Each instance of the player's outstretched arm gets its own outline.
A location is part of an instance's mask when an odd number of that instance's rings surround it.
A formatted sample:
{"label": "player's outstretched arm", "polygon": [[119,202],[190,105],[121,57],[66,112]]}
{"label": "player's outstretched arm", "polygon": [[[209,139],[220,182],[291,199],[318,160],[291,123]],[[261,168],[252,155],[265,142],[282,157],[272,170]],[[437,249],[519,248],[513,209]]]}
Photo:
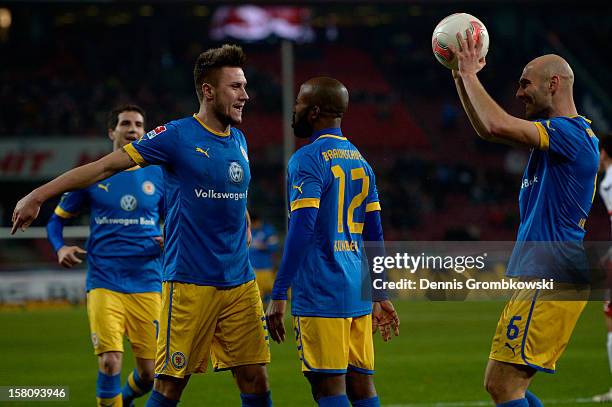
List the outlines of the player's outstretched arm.
{"label": "player's outstretched arm", "polygon": [[457,71],[453,69],[452,74],[458,95],[465,112],[472,126],[480,138],[488,141],[503,142],[503,140],[495,139],[485,128],[479,118],[467,94],[461,77]]}
{"label": "player's outstretched arm", "polygon": [[128,154],[121,148],[92,163],[75,168],[65,173],[36,189],[17,202],[12,219],[13,224],[11,234],[14,234],[18,229],[25,230],[37,217],[41,206],[45,201],[52,197],[71,190],[84,188],[99,181],[109,177],[116,173],[134,166],[136,164]]}
{"label": "player's outstretched arm", "polygon": [[537,128],[532,122],[514,117],[505,112],[489,95],[477,77],[477,73],[486,65],[485,58],[479,58],[482,41],[474,41],[472,37],[468,32],[467,40],[463,39],[461,35],[457,33],[457,39],[460,45],[460,49],[456,49],[451,45],[452,50],[457,56],[459,65],[458,74],[459,78],[455,80],[458,92],[469,119],[480,137],[490,141],[503,142],[536,148],[540,148],[540,135]]}

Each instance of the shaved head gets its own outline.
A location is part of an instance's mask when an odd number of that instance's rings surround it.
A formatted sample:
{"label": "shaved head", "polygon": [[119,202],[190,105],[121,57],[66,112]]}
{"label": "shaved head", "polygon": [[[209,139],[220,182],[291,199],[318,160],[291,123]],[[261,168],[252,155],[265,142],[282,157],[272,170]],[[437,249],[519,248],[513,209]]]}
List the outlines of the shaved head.
{"label": "shaved head", "polygon": [[349,96],[348,91],[342,83],[335,79],[328,77],[315,77],[305,82],[300,89],[300,95],[304,96],[304,101],[311,106],[317,106],[321,109],[321,113],[334,115],[340,118],[345,113],[348,107]]}
{"label": "shaved head", "polygon": [[570,66],[564,58],[554,54],[547,54],[533,59],[525,68],[525,70],[531,69],[535,73],[541,75],[542,80],[548,80],[554,76],[557,76],[562,79],[560,85],[572,87],[574,80],[574,74]]}
{"label": "shaved head", "polygon": [[561,115],[573,114],[575,107],[573,99],[573,92],[574,74],[570,66],[564,58],[554,54],[547,54],[534,59],[525,66],[519,81],[519,88],[516,95],[525,105],[526,111],[526,118],[530,120],[544,119]]}
{"label": "shaved head", "polygon": [[327,77],[315,77],[307,81],[301,85],[294,109],[293,122],[294,132],[296,136],[305,138],[310,137],[313,131],[319,128],[334,127],[339,127],[344,114],[347,110],[349,101],[349,94],[347,88],[339,81],[333,78]]}

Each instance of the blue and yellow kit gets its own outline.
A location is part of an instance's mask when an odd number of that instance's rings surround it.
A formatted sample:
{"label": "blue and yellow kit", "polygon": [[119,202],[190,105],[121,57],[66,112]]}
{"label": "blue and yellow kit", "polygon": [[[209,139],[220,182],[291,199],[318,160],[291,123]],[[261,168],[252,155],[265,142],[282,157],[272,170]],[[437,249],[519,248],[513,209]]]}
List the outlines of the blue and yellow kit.
{"label": "blue and yellow kit", "polygon": [[315,235],[309,246],[304,248],[309,254],[299,266],[292,283],[292,314],[298,316],[337,317],[354,317],[371,313],[371,300],[362,294],[362,271],[364,255],[362,235],[366,211],[381,210],[373,170],[354,145],[337,129],[327,129],[311,143],[303,147],[292,156],[288,164],[287,192],[289,197],[289,212],[302,208],[313,207],[318,208]]}
{"label": "blue and yellow kit", "polygon": [[221,287],[237,286],[255,278],[249,262],[246,238],[246,206],[249,183],[251,178],[245,137],[240,130],[233,128],[226,134],[209,129],[194,116],[171,122],[148,133],[141,140],[123,147],[137,164],[144,166],[153,164],[162,166],[165,178],[167,199],[165,230],[166,239],[163,280]]}
{"label": "blue and yellow kit", "polygon": [[585,224],[593,201],[599,160],[598,140],[590,126],[590,122],[582,116],[570,117],[560,117],[534,122],[540,136],[540,148],[532,151],[522,180],[519,198],[521,220],[515,247],[508,266],[508,276],[526,278],[553,278],[556,283],[571,284],[564,294],[570,296],[574,301],[559,300],[559,293],[536,290],[524,290],[516,292],[502,313],[493,342],[490,359],[525,365],[547,372],[554,372],[556,362],[565,349],[575,325],[586,303],[585,291],[581,284],[588,282],[588,268],[582,244],[585,232]]}
{"label": "blue and yellow kit", "polygon": [[[88,291],[95,288],[103,288],[123,293],[154,292],[161,292],[161,253],[160,244],[153,238],[161,236],[160,223],[160,213],[163,209],[164,186],[162,173],[159,168],[152,167],[124,171],[84,189],[65,193],[55,210],[55,214],[64,219],[76,216],[84,206],[90,206],[90,237],[87,243],[89,269],[86,286]],[[135,262],[144,264],[145,268],[135,267]],[[148,258],[153,261],[143,261]]]}
{"label": "blue and yellow kit", "polygon": [[[123,336],[128,335],[135,356],[146,359],[153,359],[155,355],[155,345],[161,301],[161,251],[159,242],[154,239],[161,237],[160,215],[163,211],[164,187],[162,172],[158,167],[132,169],[117,174],[87,188],[65,194],[55,210],[55,215],[63,219],[74,217],[85,206],[90,206],[90,237],[87,243],[88,272],[86,281],[87,295],[87,306],[94,353],[99,354],[110,351],[123,351]],[[63,224],[52,218],[49,223],[49,238],[57,252],[63,245],[61,231]]]}
{"label": "blue and yellow kit", "polygon": [[[273,299],[284,299],[290,282],[292,290],[292,311],[297,344],[303,372],[345,373],[349,368],[365,374],[372,374],[374,367],[374,354],[372,338],[371,299],[363,293],[363,267],[366,262],[362,237],[367,212],[380,211],[380,206],[373,170],[355,146],[344,136],[339,128],[329,128],[315,133],[310,144],[303,147],[294,154],[288,164],[287,184],[291,217],[289,227],[302,212],[316,210],[313,235],[300,249],[307,254],[299,259],[299,263],[290,265],[283,262],[273,290]],[[284,270],[296,267],[295,271],[290,273]],[[292,244],[288,235],[287,248]]]}
{"label": "blue and yellow kit", "polygon": [[540,133],[541,147],[532,151],[522,179],[519,197],[520,223],[515,248],[508,267],[508,275],[512,277],[523,277],[553,278],[557,281],[572,283],[586,282],[588,280],[586,259],[582,245],[585,232],[585,224],[594,198],[596,178],[599,160],[598,140],[591,128],[587,119],[579,116],[573,117],[557,117],[549,120],[533,122]]}
{"label": "blue and yellow kit", "polygon": [[215,371],[242,365],[268,363],[270,356],[267,342],[265,320],[254,273],[248,259],[246,210],[250,173],[246,139],[240,130],[231,127],[225,132],[215,131],[205,124],[196,114],[158,127],[138,141],[123,147],[138,165],[156,164],[162,167],[166,184],[167,204],[166,209],[165,248],[162,297],[162,311],[156,361],[156,374],[179,377],[205,371],[210,357]]}

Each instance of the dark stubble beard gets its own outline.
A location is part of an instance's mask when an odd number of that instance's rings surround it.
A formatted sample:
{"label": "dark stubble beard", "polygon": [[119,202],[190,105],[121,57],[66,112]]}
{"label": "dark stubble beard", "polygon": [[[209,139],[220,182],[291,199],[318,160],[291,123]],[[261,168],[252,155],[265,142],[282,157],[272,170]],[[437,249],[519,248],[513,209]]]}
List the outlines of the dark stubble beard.
{"label": "dark stubble beard", "polygon": [[308,110],[305,110],[301,116],[296,119],[297,114],[293,115],[292,127],[295,136],[299,138],[308,138],[312,135],[313,129],[311,125],[308,122],[306,118],[307,116]]}
{"label": "dark stubble beard", "polygon": [[213,106],[213,111],[218,120],[219,120],[224,127],[229,126],[227,125],[234,126],[239,124],[241,123],[235,120],[231,117],[232,116],[226,114],[223,109],[223,106],[219,106],[219,104],[215,102]]}

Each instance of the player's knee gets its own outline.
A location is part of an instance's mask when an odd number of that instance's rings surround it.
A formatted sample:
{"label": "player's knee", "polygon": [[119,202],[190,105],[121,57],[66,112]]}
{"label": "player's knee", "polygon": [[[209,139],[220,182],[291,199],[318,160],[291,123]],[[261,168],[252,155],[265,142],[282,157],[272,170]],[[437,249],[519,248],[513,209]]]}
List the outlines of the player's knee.
{"label": "player's knee", "polygon": [[248,365],[235,368],[232,371],[236,379],[238,385],[241,392],[246,393],[259,394],[269,391],[269,385],[267,371],[265,365]]}
{"label": "player's knee", "polygon": [[504,399],[506,395],[512,392],[512,390],[507,382],[502,380],[497,380],[493,377],[487,376],[484,383],[485,390],[491,395],[492,399],[496,402],[501,399]]}
{"label": "player's knee", "polygon": [[114,375],[121,372],[121,368],[122,356],[121,352],[106,352],[101,354],[99,358],[99,367],[100,371],[107,375]]}
{"label": "player's knee", "polygon": [[304,374],[311,386],[311,392],[314,400],[318,400],[319,398],[345,394],[346,390],[346,378],[344,374],[329,374],[309,372]]}
{"label": "player's knee", "polygon": [[152,384],[154,380],[154,369],[150,369],[146,368],[148,369],[143,369],[142,372],[139,372],[140,379],[143,383],[148,384]]}
{"label": "player's knee", "polygon": [[374,383],[373,375],[362,374],[349,370],[346,377],[346,388],[347,394],[350,400],[358,400],[369,399],[377,395]]}
{"label": "player's knee", "polygon": [[155,379],[153,388],[157,392],[161,394],[165,397],[172,400],[180,400],[181,395],[183,390],[187,383],[188,377],[181,379],[164,376],[164,377]]}

